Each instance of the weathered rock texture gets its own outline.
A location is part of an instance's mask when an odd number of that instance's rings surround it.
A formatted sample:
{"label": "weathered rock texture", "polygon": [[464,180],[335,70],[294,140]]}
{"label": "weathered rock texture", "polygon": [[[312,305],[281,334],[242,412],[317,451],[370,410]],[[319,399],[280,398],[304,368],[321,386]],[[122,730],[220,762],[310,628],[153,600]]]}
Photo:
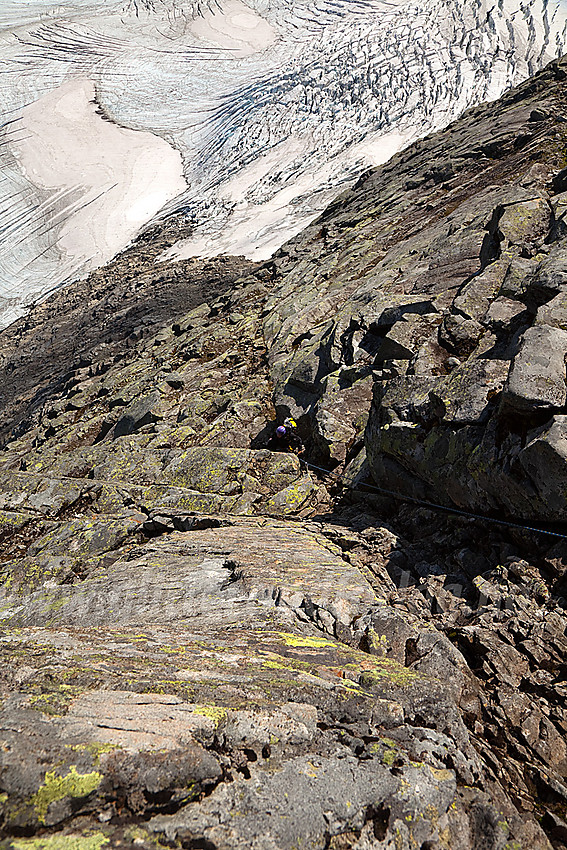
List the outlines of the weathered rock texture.
{"label": "weathered rock texture", "polygon": [[448,130],[414,146],[386,166],[360,179],[356,187],[336,201],[276,262],[285,280],[268,304],[265,326],[276,404],[303,418],[323,458],[341,462],[360,450],[365,423],[363,413],[371,408],[364,441],[374,482],[396,491],[471,509],[495,509],[518,519],[567,520],[567,456],[564,444],[567,337],[564,301],[567,273],[564,179],[563,174],[567,109],[563,65],[554,66],[494,107],[476,109]]}
{"label": "weathered rock texture", "polygon": [[[429,511],[371,487],[524,520],[565,519],[567,274],[565,143],[567,139],[567,64],[558,63],[498,104],[482,108],[363,179],[305,233],[262,268],[231,259],[161,271],[141,242],[103,273],[69,288],[1,335],[4,446],[0,458],[0,683],[1,691],[0,808],[5,846],[20,850],[98,850],[103,846],[216,850],[414,850],[548,850],[567,846],[566,539]],[[311,463],[336,470],[320,479],[294,456],[264,449],[277,412],[297,417]],[[148,286],[167,276],[164,300],[150,307],[146,332],[137,331],[136,279]],[[124,305],[123,317],[103,314],[113,273]],[[181,310],[183,275],[191,273],[191,302]]]}

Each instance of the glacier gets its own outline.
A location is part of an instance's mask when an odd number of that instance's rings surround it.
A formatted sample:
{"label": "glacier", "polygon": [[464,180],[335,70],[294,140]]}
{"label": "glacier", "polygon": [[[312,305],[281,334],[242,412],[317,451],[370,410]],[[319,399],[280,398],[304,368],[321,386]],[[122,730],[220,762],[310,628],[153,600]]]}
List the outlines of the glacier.
{"label": "glacier", "polygon": [[231,253],[262,260],[298,232],[368,167],[381,163],[415,139],[442,128],[471,105],[493,99],[565,52],[567,41],[567,0],[423,0],[419,3],[396,0],[72,0],[3,0],[0,12],[0,327],[10,323],[55,288],[104,264],[156,218],[177,211],[193,226],[190,238],[170,247],[160,260]]}

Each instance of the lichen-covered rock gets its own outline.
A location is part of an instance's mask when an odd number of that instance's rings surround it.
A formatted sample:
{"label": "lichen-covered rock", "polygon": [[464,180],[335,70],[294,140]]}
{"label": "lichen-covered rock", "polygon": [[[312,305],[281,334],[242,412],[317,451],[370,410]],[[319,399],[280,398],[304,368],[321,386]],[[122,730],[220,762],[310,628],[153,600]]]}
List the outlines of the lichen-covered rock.
{"label": "lichen-covered rock", "polygon": [[[155,265],[156,247],[180,219],[169,219],[144,235],[109,268],[63,290],[0,335],[0,429],[5,442],[0,457],[0,823],[5,850],[91,850],[171,846],[284,850],[306,845],[332,850],[441,848],[550,850],[561,845],[567,784],[565,685],[567,556],[558,521],[567,522],[564,288],[567,281],[564,198],[547,194],[564,190],[565,63],[558,63],[499,103],[483,107],[365,176],[263,267],[230,258]],[[274,425],[292,413],[306,448],[302,457],[265,449]],[[158,268],[160,304],[150,299]]]}
{"label": "lichen-covered rock", "polygon": [[505,256],[490,264],[470,281],[460,288],[459,293],[453,302],[453,309],[462,314],[466,319],[478,321],[482,321],[495,298],[499,295],[503,283],[510,267],[510,260]]}
{"label": "lichen-covered rock", "polygon": [[540,303],[544,302],[557,295],[567,286],[567,252],[561,242],[554,251],[547,256],[541,256],[541,261],[529,279],[529,289],[528,293],[534,299],[538,299]]}
{"label": "lichen-covered rock", "polygon": [[161,474],[161,482],[184,487],[206,493],[218,493],[224,495],[231,495],[252,489],[261,493],[272,494],[292,484],[300,475],[299,459],[294,454],[275,453],[267,451],[255,451],[247,449],[203,447],[187,449],[166,465]]}
{"label": "lichen-covered rock", "polygon": [[[4,586],[24,592],[42,585],[53,587],[53,581],[71,583],[84,577],[99,565],[116,559],[126,540],[134,541],[141,530],[144,515],[134,512],[116,516],[111,516],[75,519],[68,522],[53,523],[49,531],[36,539],[28,548],[25,557],[15,559],[5,565]],[[48,606],[50,611],[56,610],[61,600],[54,601]]]}
{"label": "lichen-covered rock", "polygon": [[373,379],[371,375],[349,375],[348,369],[330,374],[325,380],[325,392],[315,408],[315,417],[317,425],[318,447],[334,461],[344,461],[347,453],[352,444],[362,439],[373,389]]}
{"label": "lichen-covered rock", "polygon": [[498,221],[498,229],[502,238],[509,245],[522,245],[528,241],[536,241],[546,236],[551,224],[551,211],[549,203],[546,198],[535,198],[535,199],[518,203],[506,205]]}
{"label": "lichen-covered rock", "polygon": [[410,359],[423,342],[433,336],[441,321],[441,315],[428,315],[410,314],[399,319],[385,336],[376,354],[376,363],[391,359]]}
{"label": "lichen-covered rock", "polygon": [[451,771],[418,766],[401,767],[396,778],[378,756],[359,763],[352,757],[297,757],[268,772],[255,767],[248,782],[238,781],[231,786],[224,786],[213,792],[204,805],[187,807],[173,817],[156,817],[150,823],[150,828],[170,841],[177,840],[187,843],[202,835],[219,850],[243,850],[252,846],[291,847],[302,841],[320,850],[328,845],[329,836],[365,833],[370,840],[386,834],[405,836],[400,847],[421,846],[427,841],[436,839],[449,822],[448,811],[455,798],[454,778]]}
{"label": "lichen-covered rock", "polygon": [[551,409],[564,407],[567,397],[565,360],[567,356],[567,331],[545,325],[537,325],[524,333],[519,352],[513,360],[505,392],[504,403],[520,413],[527,413],[546,408]]}
{"label": "lichen-covered rock", "polygon": [[535,321],[535,325],[545,325],[567,331],[567,291],[560,293],[538,309]]}
{"label": "lichen-covered rock", "polygon": [[457,426],[481,424],[487,420],[490,414],[490,400],[500,394],[507,378],[510,366],[508,361],[480,359],[465,362],[455,368],[447,379],[440,381],[429,391],[434,415],[444,422],[453,424]]}
{"label": "lichen-covered rock", "polygon": [[529,314],[525,304],[523,302],[503,296],[500,296],[493,301],[486,313],[485,318],[486,322],[491,329],[497,333],[504,334],[509,333],[516,328],[524,327],[527,322]]}
{"label": "lichen-covered rock", "polygon": [[535,489],[540,500],[549,510],[549,515],[563,517],[567,515],[567,415],[554,416],[551,422],[529,435],[527,444],[518,456],[518,461]]}
{"label": "lichen-covered rock", "polygon": [[[125,408],[121,412],[120,417],[114,426],[113,431],[113,437],[115,438],[132,433],[145,426],[156,422],[161,418],[160,411],[160,407],[161,397],[159,392],[155,391],[134,400]],[[176,380],[177,388],[181,385]]]}

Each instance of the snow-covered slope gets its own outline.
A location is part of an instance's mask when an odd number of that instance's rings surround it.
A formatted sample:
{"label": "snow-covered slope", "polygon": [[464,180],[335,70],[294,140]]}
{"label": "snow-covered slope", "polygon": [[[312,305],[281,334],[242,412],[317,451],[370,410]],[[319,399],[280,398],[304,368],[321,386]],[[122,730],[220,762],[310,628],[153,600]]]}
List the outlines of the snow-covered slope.
{"label": "snow-covered slope", "polygon": [[567,0],[422,0],[418,2],[363,0],[109,0],[2,0],[0,11],[0,69],[2,133],[0,139],[0,325],[23,313],[27,302],[105,262],[160,210],[182,209],[195,224],[194,238],[169,250],[168,257],[231,252],[258,258],[267,256],[323,208],[335,193],[369,165],[382,162],[412,139],[444,126],[471,104],[494,98],[565,51],[567,42]]}

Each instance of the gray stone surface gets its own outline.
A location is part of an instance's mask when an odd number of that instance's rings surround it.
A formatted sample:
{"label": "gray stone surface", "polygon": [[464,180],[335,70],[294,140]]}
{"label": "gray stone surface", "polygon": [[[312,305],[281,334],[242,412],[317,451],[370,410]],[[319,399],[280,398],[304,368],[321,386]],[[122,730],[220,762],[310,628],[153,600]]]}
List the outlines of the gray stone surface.
{"label": "gray stone surface", "polygon": [[504,396],[504,403],[520,413],[527,413],[542,409],[556,409],[564,407],[567,397],[565,360],[567,356],[567,332],[547,325],[539,325],[529,329],[524,333],[519,352],[513,360]]}
{"label": "gray stone surface", "polygon": [[[403,831],[408,842],[418,846],[439,836],[439,832],[448,822],[447,812],[455,793],[454,777],[450,771],[437,771],[430,768],[408,767],[396,777],[376,758],[360,763],[353,757],[300,757],[284,763],[278,770],[267,773],[254,769],[250,780],[223,787],[212,793],[204,805],[187,807],[179,816],[154,818],[149,825],[151,830],[165,835],[166,839],[188,842],[202,835],[218,849],[261,847],[276,847],[290,850],[300,842],[309,842],[309,846],[322,849],[327,845],[329,835],[363,830],[368,823],[367,834],[376,838],[382,833]],[[417,793],[403,791],[417,788]]]}
{"label": "gray stone surface", "polygon": [[453,370],[448,378],[437,383],[430,393],[434,414],[445,422],[457,425],[480,424],[488,419],[490,412],[490,399],[500,393],[508,376],[510,365],[508,361],[483,359],[479,358],[460,365]]}

